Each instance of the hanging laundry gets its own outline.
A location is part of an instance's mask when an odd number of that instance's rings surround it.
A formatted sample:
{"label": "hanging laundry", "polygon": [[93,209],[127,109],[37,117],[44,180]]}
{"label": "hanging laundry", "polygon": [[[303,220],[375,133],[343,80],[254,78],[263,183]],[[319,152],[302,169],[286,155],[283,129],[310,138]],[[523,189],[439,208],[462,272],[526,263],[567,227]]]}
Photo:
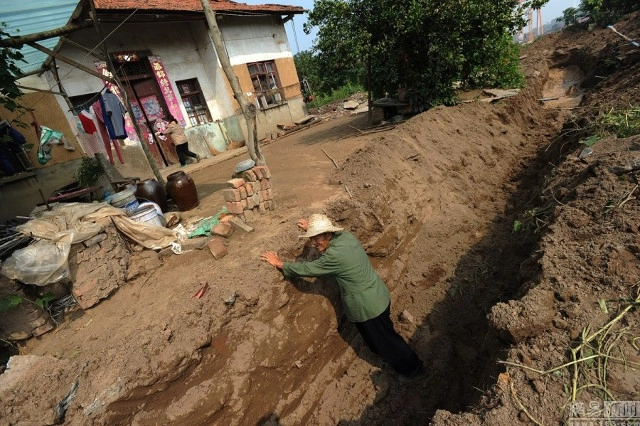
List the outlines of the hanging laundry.
{"label": "hanging laundry", "polygon": [[43,165],[47,163],[52,157],[51,151],[53,146],[56,145],[63,144],[68,151],[74,151],[75,149],[66,139],[62,133],[49,128],[45,126],[40,126],[41,135],[40,136],[40,142],[37,154],[38,162]]}
{"label": "hanging laundry", "polygon": [[6,120],[1,120],[0,125],[0,170],[4,175],[9,176],[21,171],[19,168],[17,171],[16,167],[11,160],[12,155],[19,154],[23,152],[22,146],[27,142],[24,136],[10,125]]}
{"label": "hanging laundry", "polygon": [[83,110],[78,113],[76,124],[78,141],[81,145],[85,153],[91,157],[95,156],[96,153],[106,154],[105,145],[102,139],[102,134],[97,130],[100,126],[104,128],[97,120],[91,106],[88,110]]}
{"label": "hanging laundry", "polygon": [[97,127],[99,131],[100,138],[102,139],[107,155],[111,164],[115,164],[113,158],[111,146],[112,144],[121,164],[124,164],[122,155],[118,141],[111,141],[109,130],[110,123],[109,119],[105,120],[105,116],[103,107],[104,103],[101,96],[98,102],[97,100],[92,106],[94,112],[97,119]]}
{"label": "hanging laundry", "polygon": [[92,117],[90,117],[89,113],[85,111],[81,111],[78,115],[78,117],[82,125],[83,130],[88,134],[92,134],[96,133],[97,130],[93,120]]}
{"label": "hanging laundry", "polygon": [[126,139],[127,135],[125,129],[124,113],[127,112],[117,96],[107,89],[104,94],[100,98],[100,102],[102,109],[103,118],[111,139]]}

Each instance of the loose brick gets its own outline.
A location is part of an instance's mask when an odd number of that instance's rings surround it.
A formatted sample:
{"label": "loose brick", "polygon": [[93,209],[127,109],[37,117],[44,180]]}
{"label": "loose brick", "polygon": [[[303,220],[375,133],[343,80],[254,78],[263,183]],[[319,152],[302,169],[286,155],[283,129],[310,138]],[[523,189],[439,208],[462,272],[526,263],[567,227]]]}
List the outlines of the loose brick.
{"label": "loose brick", "polygon": [[215,259],[219,259],[227,255],[227,249],[225,243],[225,238],[217,236],[211,239],[208,244],[209,249]]}
{"label": "loose brick", "polygon": [[235,178],[228,181],[227,182],[228,185],[232,188],[238,188],[244,185],[245,183],[244,179],[240,178]]}
{"label": "loose brick", "polygon": [[225,201],[231,202],[240,201],[241,199],[240,191],[237,189],[226,189],[222,191],[223,196]]}
{"label": "loose brick", "polygon": [[254,191],[254,183],[252,182],[246,182],[244,187],[247,193],[248,198],[249,197],[253,195]]}
{"label": "loose brick", "polygon": [[233,227],[230,223],[218,223],[210,230],[213,234],[221,236],[226,237],[230,236],[233,232],[234,228]]}
{"label": "loose brick", "polygon": [[257,181],[257,178],[255,174],[252,170],[247,170],[243,172],[242,173],[242,177],[245,181],[246,182],[253,182]]}
{"label": "loose brick", "polygon": [[248,209],[244,211],[245,221],[246,223],[250,223],[254,221],[255,218],[253,210],[249,209]]}
{"label": "loose brick", "polygon": [[260,202],[261,201],[260,196],[260,192],[256,191],[253,195],[252,197],[255,205],[257,206]]}
{"label": "loose brick", "polygon": [[261,192],[260,190],[260,201],[263,202],[268,200],[268,195],[266,190],[262,190]]}
{"label": "loose brick", "polygon": [[271,188],[270,183],[268,179],[262,179],[260,182],[260,184],[261,190],[265,190]]}
{"label": "loose brick", "polygon": [[229,213],[236,214],[242,214],[244,209],[240,201],[236,201],[238,202],[228,202],[226,203],[226,207]]}
{"label": "loose brick", "polygon": [[259,180],[263,179],[262,173],[259,167],[260,166],[255,166],[255,167],[251,169],[254,173],[256,176],[257,180]]}
{"label": "loose brick", "polygon": [[238,188],[238,189],[240,196],[241,199],[243,200],[247,198],[247,193],[246,188],[244,185]]}
{"label": "loose brick", "polygon": [[236,217],[234,217],[230,222],[233,226],[247,233],[253,232],[254,228],[245,224],[243,221]]}
{"label": "loose brick", "polygon": [[248,200],[245,199],[241,200],[241,204],[243,208],[243,210],[247,209],[247,201]]}
{"label": "loose brick", "polygon": [[208,238],[199,237],[194,238],[190,238],[182,242],[181,245],[182,251],[197,250],[201,250],[206,246],[208,242]]}

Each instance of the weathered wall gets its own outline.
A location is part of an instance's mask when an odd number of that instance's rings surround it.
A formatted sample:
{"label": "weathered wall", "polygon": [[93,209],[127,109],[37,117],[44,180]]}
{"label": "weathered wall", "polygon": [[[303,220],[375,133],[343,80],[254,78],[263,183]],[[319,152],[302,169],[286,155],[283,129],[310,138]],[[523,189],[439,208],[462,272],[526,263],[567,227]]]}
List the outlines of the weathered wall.
{"label": "weathered wall", "polygon": [[[63,133],[67,139],[75,149],[75,151],[68,151],[61,145],[54,146],[52,152],[53,158],[43,166],[39,164],[37,158],[37,149],[39,145],[39,141],[34,128],[31,124],[33,121],[31,114],[17,114],[0,107],[0,117],[11,122],[13,127],[26,137],[27,143],[35,145],[28,153],[28,155],[35,168],[42,168],[49,167],[76,159],[82,157],[82,151],[73,131],[64,113],[64,109],[59,106],[55,95],[36,92],[30,93],[25,93],[20,99],[21,104],[34,110],[33,114],[35,118],[40,126],[45,126]],[[22,121],[27,127],[19,127],[15,124],[16,120]],[[19,82],[25,85],[29,85],[30,80],[24,79]]]}

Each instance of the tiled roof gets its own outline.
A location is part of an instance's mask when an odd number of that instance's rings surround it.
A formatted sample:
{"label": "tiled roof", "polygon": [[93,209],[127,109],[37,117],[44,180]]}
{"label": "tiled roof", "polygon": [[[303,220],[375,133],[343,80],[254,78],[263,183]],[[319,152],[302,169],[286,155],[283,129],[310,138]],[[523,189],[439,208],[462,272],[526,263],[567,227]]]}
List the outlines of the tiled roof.
{"label": "tiled roof", "polygon": [[[143,1],[137,0],[94,0],[96,10],[105,12],[109,11],[132,10],[137,9],[141,11],[183,11],[202,12],[202,5],[200,0],[147,0]],[[211,8],[217,12],[235,12],[258,13],[302,14],[306,11],[303,7],[295,6],[273,4],[255,5],[249,5],[228,0],[210,0]]]}

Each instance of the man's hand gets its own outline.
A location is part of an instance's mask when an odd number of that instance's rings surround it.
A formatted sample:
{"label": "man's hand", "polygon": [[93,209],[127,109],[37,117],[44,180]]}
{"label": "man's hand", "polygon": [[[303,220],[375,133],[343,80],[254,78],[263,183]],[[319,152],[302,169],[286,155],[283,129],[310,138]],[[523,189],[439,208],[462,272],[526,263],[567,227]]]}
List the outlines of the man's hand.
{"label": "man's hand", "polygon": [[282,269],[283,265],[283,263],[275,252],[263,252],[265,253],[261,254],[260,259],[264,261],[277,268]]}
{"label": "man's hand", "polygon": [[299,219],[297,223],[297,226],[304,231],[307,231],[308,227],[308,221],[305,219]]}

